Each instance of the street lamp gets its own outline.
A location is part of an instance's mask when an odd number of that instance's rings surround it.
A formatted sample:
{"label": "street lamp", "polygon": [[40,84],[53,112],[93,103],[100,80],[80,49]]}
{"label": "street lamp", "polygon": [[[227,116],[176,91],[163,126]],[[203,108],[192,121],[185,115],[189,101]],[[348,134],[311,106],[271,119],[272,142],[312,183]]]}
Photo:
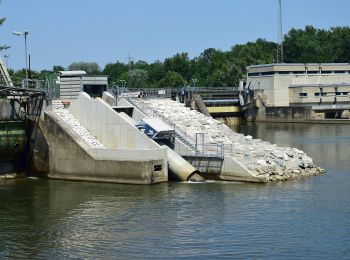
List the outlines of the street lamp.
{"label": "street lamp", "polygon": [[4,54],[6,55],[4,55],[6,66],[7,70],[8,68],[8,58],[11,56],[9,55]]}
{"label": "street lamp", "polygon": [[26,71],[26,78],[25,87],[29,88],[28,87],[28,63],[27,46],[27,36],[29,32],[30,31],[26,30],[23,32],[14,31],[13,34],[17,36],[21,36],[24,35],[25,45],[25,55]]}
{"label": "street lamp", "polygon": [[126,85],[126,80],[120,80],[122,87],[123,89]]}
{"label": "street lamp", "polygon": [[125,91],[126,84],[126,80],[120,80],[121,84],[121,93],[124,93]]}
{"label": "street lamp", "polygon": [[192,79],[193,84],[194,88],[196,87],[196,83],[199,81],[196,79]]}

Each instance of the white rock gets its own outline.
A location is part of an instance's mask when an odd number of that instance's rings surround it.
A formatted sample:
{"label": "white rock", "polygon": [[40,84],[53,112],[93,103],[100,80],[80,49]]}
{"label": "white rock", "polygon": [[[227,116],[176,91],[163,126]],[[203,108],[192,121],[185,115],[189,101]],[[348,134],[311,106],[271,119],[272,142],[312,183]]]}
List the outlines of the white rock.
{"label": "white rock", "polygon": [[267,165],[266,161],[262,159],[260,159],[255,162],[259,165]]}

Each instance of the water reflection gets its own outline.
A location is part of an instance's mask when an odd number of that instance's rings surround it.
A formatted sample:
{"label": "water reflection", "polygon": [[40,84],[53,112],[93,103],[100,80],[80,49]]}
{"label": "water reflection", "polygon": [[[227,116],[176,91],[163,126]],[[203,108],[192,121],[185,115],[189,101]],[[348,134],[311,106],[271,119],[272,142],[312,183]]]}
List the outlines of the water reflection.
{"label": "water reflection", "polygon": [[41,258],[45,259],[58,258],[139,258],[195,257],[212,258],[224,257],[231,258],[304,258],[308,256],[316,258],[343,258],[350,253],[350,215],[349,200],[350,196],[349,147],[349,126],[345,125],[334,126],[322,125],[259,124],[240,128],[244,133],[282,145],[291,145],[304,150],[329,171],[326,175],[287,182],[267,184],[258,184],[223,182],[211,182],[204,184],[166,183],[150,186],[120,185],[114,184],[49,180],[19,180],[0,184],[1,205],[0,210],[0,227],[2,239],[0,241],[0,258]]}

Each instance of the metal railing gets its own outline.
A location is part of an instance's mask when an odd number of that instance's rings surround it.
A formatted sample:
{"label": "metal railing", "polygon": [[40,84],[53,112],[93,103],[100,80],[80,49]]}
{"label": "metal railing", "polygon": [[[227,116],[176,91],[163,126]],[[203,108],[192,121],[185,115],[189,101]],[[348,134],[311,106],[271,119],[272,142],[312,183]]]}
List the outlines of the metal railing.
{"label": "metal railing", "polygon": [[313,105],[312,108],[314,110],[326,110],[343,109],[350,109],[350,104],[329,104],[325,105]]}
{"label": "metal railing", "polygon": [[186,145],[188,148],[182,147],[177,147],[175,150],[181,155],[199,155],[203,157],[215,157],[224,158],[224,144],[213,144],[205,142],[204,137],[202,143],[200,143],[194,138],[183,130],[177,126],[167,118],[160,113],[154,109],[145,104],[142,100],[129,97],[126,98],[126,100],[133,106],[141,111],[146,115],[152,117],[157,117],[162,119],[166,123],[174,129],[177,139]]}

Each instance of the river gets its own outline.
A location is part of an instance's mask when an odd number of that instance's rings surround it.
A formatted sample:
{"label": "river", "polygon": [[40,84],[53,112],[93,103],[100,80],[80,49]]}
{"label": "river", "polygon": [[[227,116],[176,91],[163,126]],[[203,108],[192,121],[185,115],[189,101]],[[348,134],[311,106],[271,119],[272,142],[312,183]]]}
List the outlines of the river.
{"label": "river", "polygon": [[204,184],[176,183],[166,183],[150,186],[140,186],[38,179],[21,179],[0,184],[0,258],[46,259],[65,258],[91,259],[178,258],[194,258],[285,259],[289,258],[318,259],[350,259],[350,125],[329,125],[260,123],[262,124],[241,126],[240,132],[281,145],[293,146],[303,150],[312,157],[316,163],[329,171],[325,175],[298,180],[278,183],[258,184],[223,182],[211,182]]}

